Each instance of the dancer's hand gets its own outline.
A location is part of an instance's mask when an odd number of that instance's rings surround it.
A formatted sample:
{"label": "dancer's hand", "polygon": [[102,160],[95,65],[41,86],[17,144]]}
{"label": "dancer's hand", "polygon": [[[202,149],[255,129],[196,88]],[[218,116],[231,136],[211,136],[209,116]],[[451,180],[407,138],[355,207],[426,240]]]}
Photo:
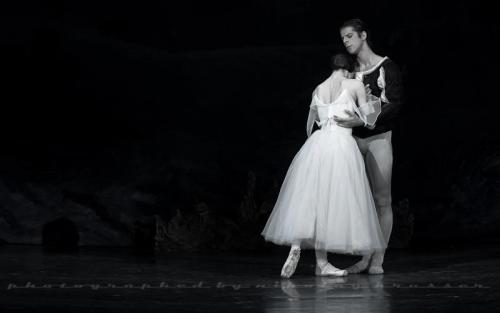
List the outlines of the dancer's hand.
{"label": "dancer's hand", "polygon": [[366,85],[365,86],[365,90],[367,98],[371,95],[371,88],[369,87],[370,85],[368,84]]}
{"label": "dancer's hand", "polygon": [[339,116],[334,116],[334,120],[339,126],[347,128],[351,128],[360,126],[364,126],[364,122],[353,112],[346,110],[344,112],[349,116],[345,118],[337,117]]}

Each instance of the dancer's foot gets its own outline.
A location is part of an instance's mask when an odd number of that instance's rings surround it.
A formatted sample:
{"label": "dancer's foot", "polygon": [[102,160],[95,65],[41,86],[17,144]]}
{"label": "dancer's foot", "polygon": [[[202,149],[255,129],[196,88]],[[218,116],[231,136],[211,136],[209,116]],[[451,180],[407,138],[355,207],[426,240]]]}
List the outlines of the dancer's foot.
{"label": "dancer's foot", "polygon": [[373,274],[377,275],[375,274],[383,274],[384,272],[383,268],[381,267],[383,266],[370,266],[368,269],[368,273],[373,275]]}
{"label": "dancer's foot", "polygon": [[370,256],[364,256],[360,261],[351,266],[347,268],[348,273],[351,274],[357,274],[366,271],[370,263]]}
{"label": "dancer's foot", "polygon": [[370,274],[383,274],[384,272],[382,265],[383,263],[385,251],[383,252],[375,252],[372,256],[368,270],[369,275]]}
{"label": "dancer's foot", "polygon": [[342,270],[333,266],[333,265],[329,263],[325,264],[327,265],[321,266],[318,264],[316,264],[315,275],[318,276],[344,276],[348,275],[348,271],[346,270]]}
{"label": "dancer's foot", "polygon": [[289,255],[284,265],[283,266],[281,273],[281,277],[286,278],[288,278],[292,276],[295,271],[298,262],[300,258],[300,248],[294,248],[290,250]]}
{"label": "dancer's foot", "polygon": [[286,279],[288,280],[281,280],[281,287],[282,291],[286,294],[291,298],[300,298],[300,295],[297,290],[296,285],[292,282],[294,281],[290,280]]}

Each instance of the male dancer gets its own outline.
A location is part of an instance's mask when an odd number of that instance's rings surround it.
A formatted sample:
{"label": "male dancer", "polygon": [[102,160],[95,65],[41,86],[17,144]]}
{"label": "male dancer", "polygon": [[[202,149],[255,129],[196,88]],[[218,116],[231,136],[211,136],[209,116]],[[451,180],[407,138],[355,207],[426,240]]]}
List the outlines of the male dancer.
{"label": "male dancer", "polygon": [[[403,100],[401,75],[398,66],[388,58],[379,56],[372,51],[369,44],[368,30],[364,22],[358,19],[353,19],[345,22],[340,28],[340,34],[344,45],[349,53],[357,58],[356,79],[361,80],[367,88],[367,93],[380,98],[382,102],[382,109],[375,126],[371,128],[365,127],[363,122],[358,116],[354,115],[344,119],[336,117],[335,119],[340,126],[353,128],[353,134],[364,157],[368,178],[369,178],[382,232],[386,241],[389,242],[393,222],[391,188],[392,167],[393,159],[391,137],[395,122]],[[347,268],[348,273],[358,273],[368,270],[368,274],[380,274],[384,272],[382,267],[385,251],[363,256],[362,260]]]}

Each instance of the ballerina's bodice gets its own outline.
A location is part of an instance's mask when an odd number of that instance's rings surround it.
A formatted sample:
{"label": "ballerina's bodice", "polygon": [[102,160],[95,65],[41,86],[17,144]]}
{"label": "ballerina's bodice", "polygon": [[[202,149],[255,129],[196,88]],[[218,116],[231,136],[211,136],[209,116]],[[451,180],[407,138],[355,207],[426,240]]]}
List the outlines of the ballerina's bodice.
{"label": "ballerina's bodice", "polygon": [[354,108],[353,110],[354,101],[351,96],[347,89],[343,89],[337,99],[330,103],[325,103],[316,95],[314,96],[312,105],[310,106],[317,109],[318,117],[319,121],[316,121],[316,123],[322,130],[326,130],[340,132],[348,134],[352,134],[352,128],[347,128],[339,126],[334,119],[334,115],[341,118],[347,118],[348,116],[345,111],[349,112],[354,115]]}

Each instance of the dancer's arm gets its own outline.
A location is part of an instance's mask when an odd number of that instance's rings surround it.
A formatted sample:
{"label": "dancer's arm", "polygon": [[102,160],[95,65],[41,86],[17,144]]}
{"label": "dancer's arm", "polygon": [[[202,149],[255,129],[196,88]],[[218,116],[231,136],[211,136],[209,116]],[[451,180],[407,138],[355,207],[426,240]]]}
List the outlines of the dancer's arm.
{"label": "dancer's arm", "polygon": [[307,137],[309,137],[311,136],[314,124],[317,118],[317,111],[315,107],[310,106],[307,120],[306,129]]}
{"label": "dancer's arm", "polygon": [[355,90],[356,99],[358,106],[355,106],[354,109],[357,114],[362,121],[365,127],[371,128],[371,129],[375,127],[375,123],[378,119],[380,115],[381,111],[381,103],[380,99],[370,94],[367,94],[366,90],[364,86],[361,82],[356,81],[354,84]]}
{"label": "dancer's arm", "polygon": [[[352,112],[346,111],[344,112],[349,116],[346,118],[342,118],[334,115],[334,119],[340,127],[352,128],[362,126],[366,124],[360,117]],[[353,91],[355,97],[359,104],[359,98],[362,97],[361,101],[366,104],[366,93],[364,85],[360,82],[356,80],[351,80],[350,85],[349,92]]]}
{"label": "dancer's arm", "polygon": [[402,76],[399,68],[394,62],[390,61],[385,63],[382,67],[385,75],[385,99],[381,99],[383,103],[381,115],[378,118],[378,123],[382,123],[390,121],[396,118],[400,112],[403,101],[403,95]]}
{"label": "dancer's arm", "polygon": [[315,103],[314,98],[317,92],[317,88],[313,91],[311,103],[309,107],[309,111],[307,120],[306,129],[307,137],[311,136],[314,124],[318,117],[317,111],[317,107],[313,104]]}
{"label": "dancer's arm", "polygon": [[367,104],[367,94],[366,89],[362,82],[356,81],[354,82],[353,82],[356,99],[358,106],[363,106]]}

